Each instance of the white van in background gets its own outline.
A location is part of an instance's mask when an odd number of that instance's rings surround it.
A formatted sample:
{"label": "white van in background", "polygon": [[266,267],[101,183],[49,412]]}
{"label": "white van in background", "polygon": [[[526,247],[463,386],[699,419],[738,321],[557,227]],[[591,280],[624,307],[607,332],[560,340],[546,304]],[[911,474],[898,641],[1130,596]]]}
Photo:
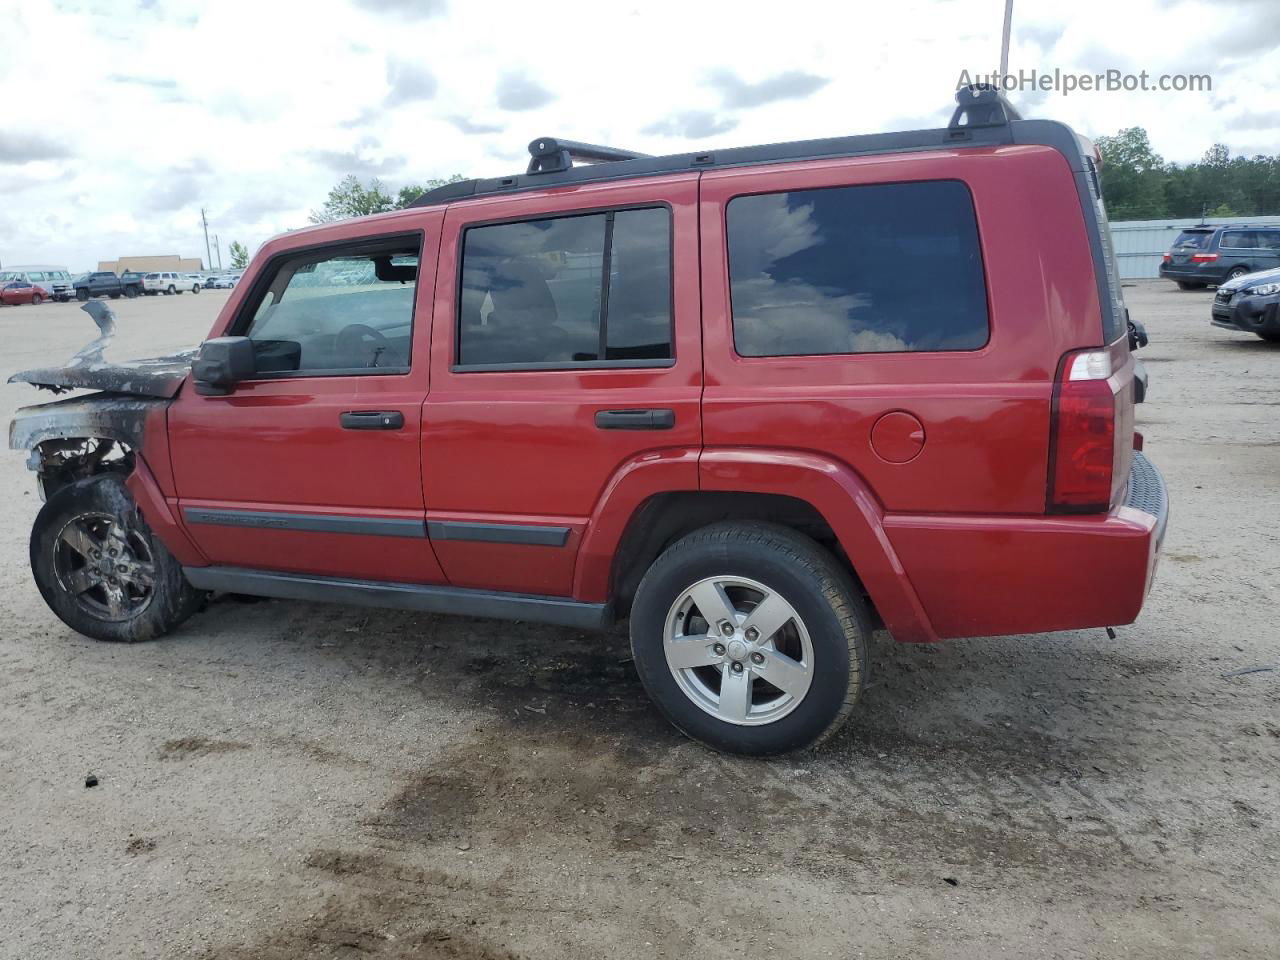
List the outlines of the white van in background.
{"label": "white van in background", "polygon": [[17,281],[25,281],[39,287],[45,292],[46,298],[61,302],[69,301],[75,297],[72,274],[64,267],[53,265],[16,265],[0,270],[0,284]]}

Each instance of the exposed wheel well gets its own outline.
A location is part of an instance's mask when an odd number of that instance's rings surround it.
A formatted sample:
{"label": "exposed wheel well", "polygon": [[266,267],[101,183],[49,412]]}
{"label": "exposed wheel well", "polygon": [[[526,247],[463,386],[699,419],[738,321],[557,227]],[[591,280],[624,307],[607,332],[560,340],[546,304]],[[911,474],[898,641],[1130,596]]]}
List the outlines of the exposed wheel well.
{"label": "exposed wheel well", "polygon": [[92,437],[45,440],[32,451],[32,459],[42,494],[46,500],[63,488],[86,477],[107,472],[116,472],[126,476],[133,471],[134,453],[126,444],[110,439]]}
{"label": "exposed wheel well", "polygon": [[851,562],[828,523],[812,505],[800,499],[781,495],[723,492],[678,492],[656,495],[645,501],[632,516],[614,555],[610,592],[618,618],[628,618],[637,587],[650,565],[668,546],[691,532],[714,523],[728,520],[767,521],[789,527],[809,537],[831,552],[853,577],[870,610],[874,608]]}

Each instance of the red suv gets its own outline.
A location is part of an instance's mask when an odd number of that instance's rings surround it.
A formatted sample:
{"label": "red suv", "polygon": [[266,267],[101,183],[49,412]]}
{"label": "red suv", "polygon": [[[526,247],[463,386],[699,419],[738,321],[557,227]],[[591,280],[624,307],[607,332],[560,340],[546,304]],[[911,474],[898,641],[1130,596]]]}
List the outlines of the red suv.
{"label": "red suv", "polygon": [[290,232],[263,246],[197,354],[126,364],[109,362],[110,308],[91,303],[104,334],[69,366],[19,374],[28,383],[102,391],[18,412],[11,445],[30,450],[46,500],[30,540],[33,574],[48,605],[73,629],[104,640],[142,640],[172,631],[214,590],[600,628],[628,617],[636,666],[654,701],[680,730],[720,749],[765,755],[811,745],[833,731],[855,704],[866,677],[867,634],[882,625],[901,643],[1131,623],[1152,582],[1167,512],[1163,480],[1134,444],[1134,369],[1092,147],[1059,123],[1020,119],[994,91],[964,89],[949,128],[656,157],[546,139],[533,142],[528,173],[442,186],[407,210]]}

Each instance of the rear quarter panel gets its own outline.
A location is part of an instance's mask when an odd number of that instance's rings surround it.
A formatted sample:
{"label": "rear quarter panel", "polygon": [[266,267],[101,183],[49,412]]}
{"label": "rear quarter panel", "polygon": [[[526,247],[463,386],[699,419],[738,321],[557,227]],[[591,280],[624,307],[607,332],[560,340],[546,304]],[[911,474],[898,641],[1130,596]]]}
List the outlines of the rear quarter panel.
{"label": "rear quarter panel", "polygon": [[[702,179],[701,200],[705,354],[704,436],[707,447],[775,446],[812,450],[847,464],[865,480],[888,513],[1040,514],[1044,513],[1052,388],[1059,359],[1066,350],[1099,345],[1101,334],[1098,294],[1084,220],[1072,174],[1064,157],[1051,147],[1025,145],[806,162],[777,168],[710,171]],[[921,180],[961,180],[972,194],[986,274],[991,336],[985,347],[971,351],[762,358],[739,357],[734,348],[725,231],[725,210],[732,197],[745,194]],[[889,463],[871,450],[870,431],[879,417],[894,410],[910,411],[924,424],[925,444],[920,454],[908,463]],[[928,283],[928,278],[903,263],[903,282]]]}

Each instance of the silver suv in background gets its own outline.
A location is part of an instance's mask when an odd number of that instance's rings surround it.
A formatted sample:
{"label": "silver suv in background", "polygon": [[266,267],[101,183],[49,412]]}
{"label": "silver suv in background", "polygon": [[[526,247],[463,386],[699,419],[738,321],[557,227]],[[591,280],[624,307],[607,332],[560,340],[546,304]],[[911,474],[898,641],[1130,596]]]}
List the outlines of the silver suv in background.
{"label": "silver suv in background", "polygon": [[200,283],[187,275],[175,272],[152,272],[145,274],[143,280],[144,291],[149,295],[160,293],[167,295],[178,294],[185,292],[199,292]]}

